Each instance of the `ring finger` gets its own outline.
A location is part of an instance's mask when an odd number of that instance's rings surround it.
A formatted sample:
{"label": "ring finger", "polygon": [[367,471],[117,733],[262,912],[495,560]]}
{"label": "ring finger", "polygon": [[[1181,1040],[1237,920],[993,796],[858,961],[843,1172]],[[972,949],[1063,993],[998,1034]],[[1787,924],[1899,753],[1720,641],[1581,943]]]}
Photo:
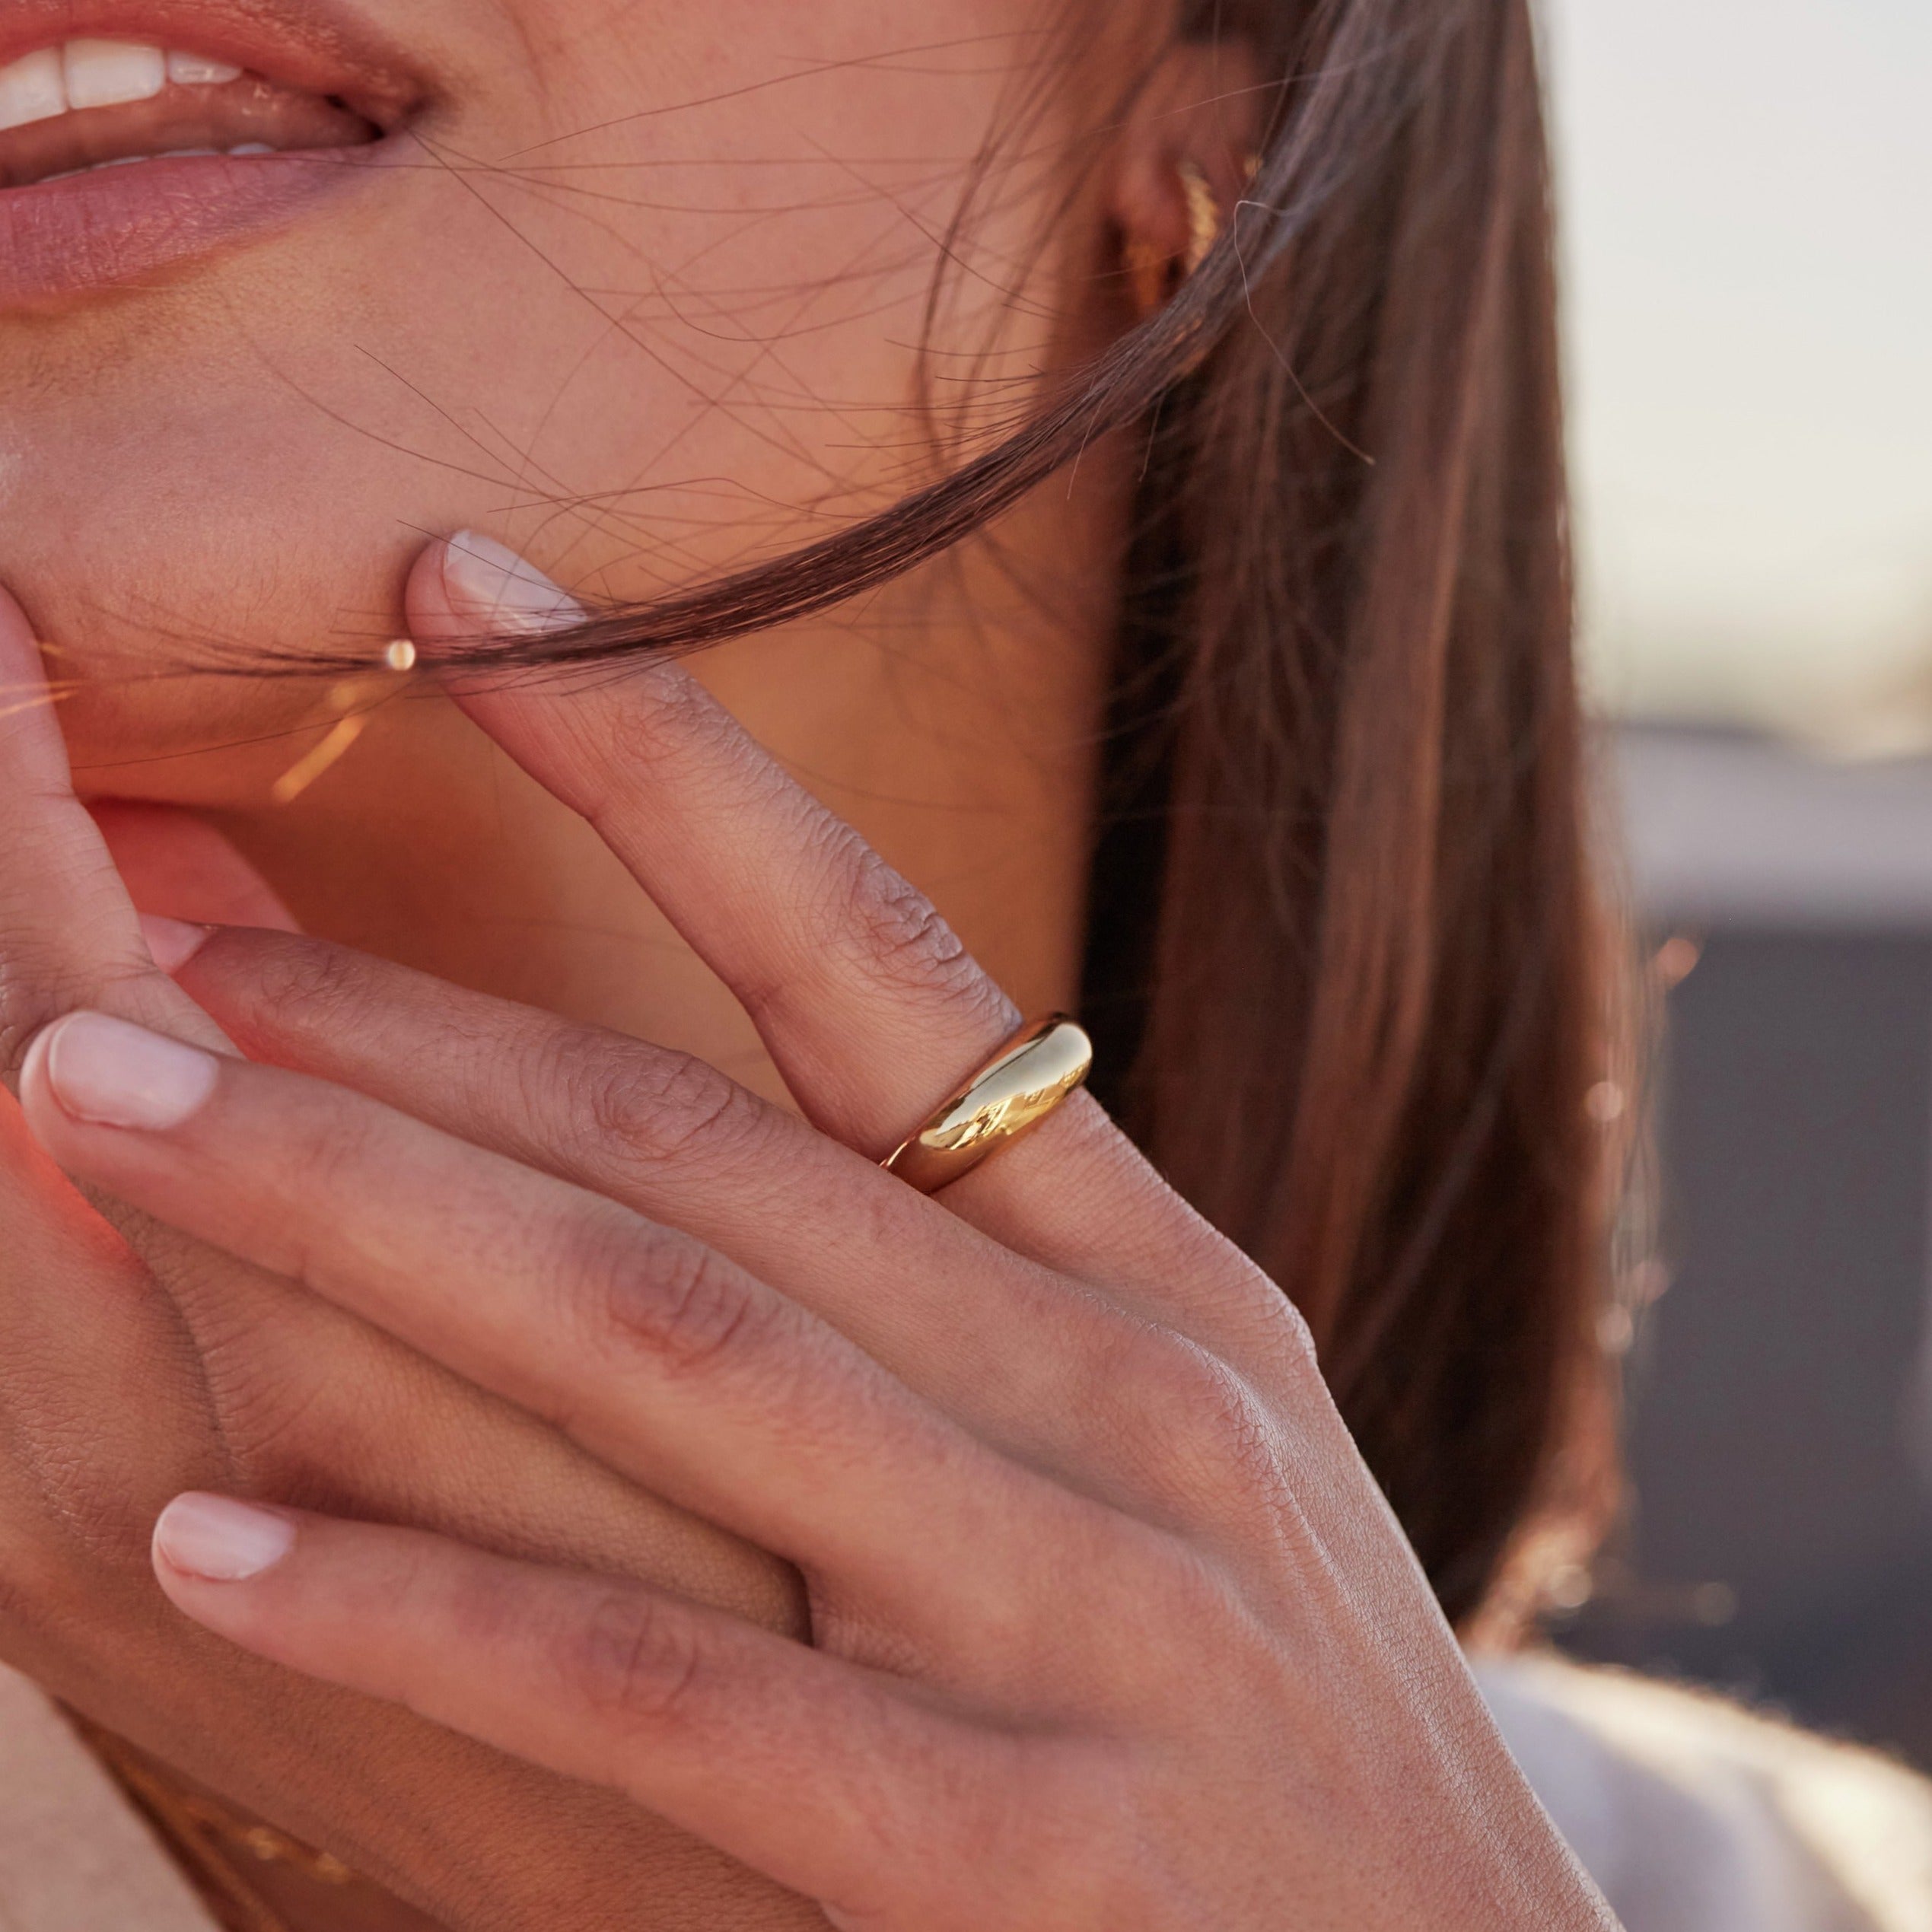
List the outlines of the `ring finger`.
{"label": "ring finger", "polygon": [[[657,663],[633,676],[555,688],[469,678],[455,692],[459,702],[532,776],[590,821],[692,947],[744,1004],[801,1106],[829,1135],[876,1158],[890,1151],[953,1085],[1009,1038],[1019,1016],[924,897],[780,767],[680,666]],[[1232,1315],[1244,1331],[1275,1292],[1207,1233],[1085,1093],[1076,1093],[1030,1138],[947,1189],[947,1205],[1010,1244],[1087,1280],[1136,1284],[1177,1314]],[[493,630],[544,628],[582,615],[560,591],[501,547],[467,534],[425,551],[410,580],[411,625],[431,649]]]}

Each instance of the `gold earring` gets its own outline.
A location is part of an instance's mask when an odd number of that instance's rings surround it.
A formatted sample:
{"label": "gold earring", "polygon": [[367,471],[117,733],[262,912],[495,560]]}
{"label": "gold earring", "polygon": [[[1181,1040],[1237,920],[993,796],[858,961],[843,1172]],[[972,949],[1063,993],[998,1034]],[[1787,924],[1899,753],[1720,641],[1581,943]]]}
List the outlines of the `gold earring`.
{"label": "gold earring", "polygon": [[1189,230],[1189,244],[1182,260],[1182,280],[1195,272],[1211,251],[1220,234],[1223,221],[1222,214],[1205,172],[1191,160],[1182,158],[1176,164],[1186,205]]}
{"label": "gold earring", "polygon": [[279,776],[271,786],[271,797],[278,806],[290,804],[349,753],[364,731],[370,711],[389,693],[382,688],[384,683],[411,673],[418,663],[418,651],[412,641],[405,638],[390,641],[378,655],[377,670],[367,676],[343,680],[331,687],[324,702],[336,721],[317,743]]}
{"label": "gold earring", "polygon": [[1186,211],[1189,237],[1184,249],[1177,254],[1168,253],[1141,236],[1128,239],[1122,250],[1122,264],[1137,310],[1144,317],[1165,305],[1210,253],[1220,234],[1224,218],[1205,173],[1191,159],[1180,157],[1173,164]]}

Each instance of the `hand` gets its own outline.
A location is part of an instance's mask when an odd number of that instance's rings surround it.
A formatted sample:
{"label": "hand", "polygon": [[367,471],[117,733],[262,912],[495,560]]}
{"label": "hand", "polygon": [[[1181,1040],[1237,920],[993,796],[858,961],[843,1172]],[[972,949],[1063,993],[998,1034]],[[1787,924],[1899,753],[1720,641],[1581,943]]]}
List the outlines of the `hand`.
{"label": "hand", "polygon": [[[0,1096],[0,1654],[98,1720],[353,1864],[449,1923],[522,1928],[785,1925],[804,1914],[772,1887],[616,1798],[476,1747],[432,1725],[269,1667],[212,1639],[176,1613],[155,1587],[147,1555],[154,1514],[183,1486],[215,1486],[442,1529],[511,1553],[657,1579],[784,1628],[800,1622],[797,1587],[776,1563],[635,1489],[531,1419],[323,1301],[109,1200],[84,1201],[28,1136],[12,1097]],[[0,1056],[10,1077],[31,1036],[56,1014],[86,1004],[220,1052],[221,1030],[154,966],[95,824],[75,799],[31,633],[17,606],[0,600]],[[193,859],[204,904],[278,917],[262,888],[205,829]],[[157,852],[158,816],[119,809],[106,816],[117,846],[145,871],[183,854],[179,824]],[[648,1913],[595,1848],[660,1875]]]}
{"label": "hand", "polygon": [[575,691],[473,690],[466,707],[530,772],[586,816],[750,1012],[807,1118],[768,1107],[705,1066],[288,936],[221,931],[179,952],[181,983],[264,1065],[77,1014],[40,1035],[22,1087],[33,1130],[66,1171],[316,1295],[544,1419],[619,1475],[788,1560],[805,1579],[812,1644],[629,1578],[514,1560],[432,1533],[202,1494],[175,1502],[159,1524],[157,1574],[187,1614],[259,1656],[401,1705],[563,1774],[612,1787],[820,1904],[836,1924],[938,1932],[1029,1927],[1608,1928],[1612,1922],[1510,1762],[1410,1552],[1338,1420],[1287,1299],[1168,1191],[1085,1096],[932,1202],[874,1163],[1016,1018],[920,898],[779,772],[679,669],[664,665]]}

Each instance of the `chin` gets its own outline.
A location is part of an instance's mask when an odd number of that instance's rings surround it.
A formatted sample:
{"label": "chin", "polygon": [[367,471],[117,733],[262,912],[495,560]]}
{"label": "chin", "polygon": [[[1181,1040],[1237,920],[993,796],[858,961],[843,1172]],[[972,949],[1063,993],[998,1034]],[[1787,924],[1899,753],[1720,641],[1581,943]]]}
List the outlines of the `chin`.
{"label": "chin", "polygon": [[171,804],[210,810],[245,810],[263,805],[276,778],[314,739],[318,693],[298,680],[285,683],[255,680],[204,678],[164,683],[110,676],[84,678],[78,689],[62,700],[62,716],[78,791],[83,797]]}
{"label": "chin", "polygon": [[62,685],[61,716],[80,785],[90,794],[224,807],[260,803],[275,775],[300,755],[339,673],[304,674],[304,664],[378,655],[401,626],[402,584],[425,533],[461,522],[469,503],[429,496],[401,466],[373,460],[366,440],[345,436],[305,403],[272,387],[220,393],[186,363],[164,387],[159,374],[16,413],[0,541],[0,575],[49,647],[49,670]]}
{"label": "chin", "polygon": [[[282,478],[304,473],[299,460],[230,495],[193,489],[190,461],[172,473],[132,464],[102,477],[69,460],[0,533],[0,578],[18,597],[44,641],[78,785],[84,794],[236,808],[262,802],[272,780],[310,743],[336,677],[303,673],[304,660],[367,649],[372,660],[400,623],[400,584],[417,545],[409,511],[392,516],[361,497],[368,524],[303,503]],[[224,474],[222,449],[208,451],[210,473]],[[269,519],[251,508],[250,498],[279,508]],[[227,476],[247,477],[230,461]]]}

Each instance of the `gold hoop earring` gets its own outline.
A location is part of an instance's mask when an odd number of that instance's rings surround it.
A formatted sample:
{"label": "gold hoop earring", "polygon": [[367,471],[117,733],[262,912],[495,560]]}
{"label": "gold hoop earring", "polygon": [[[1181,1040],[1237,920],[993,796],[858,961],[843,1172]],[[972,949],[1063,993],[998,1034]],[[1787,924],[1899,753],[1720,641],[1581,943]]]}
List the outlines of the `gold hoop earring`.
{"label": "gold hoop earring", "polygon": [[336,720],[320,740],[277,778],[271,787],[270,797],[276,805],[290,805],[350,751],[365,729],[371,711],[414,671],[418,662],[418,649],[412,641],[404,638],[388,642],[378,655],[376,668],[367,675],[342,680],[330,687],[324,703]]}
{"label": "gold hoop earring", "polygon": [[1179,253],[1170,253],[1141,237],[1130,237],[1122,249],[1122,265],[1136,309],[1144,318],[1166,304],[1211,252],[1223,226],[1223,215],[1205,171],[1190,158],[1179,158],[1173,164],[1186,209],[1189,233],[1186,245]]}
{"label": "gold hoop earring", "polygon": [[1195,272],[1211,250],[1220,234],[1224,217],[1205,172],[1192,160],[1183,158],[1176,162],[1176,170],[1186,205],[1189,231],[1189,243],[1182,259],[1182,280]]}

